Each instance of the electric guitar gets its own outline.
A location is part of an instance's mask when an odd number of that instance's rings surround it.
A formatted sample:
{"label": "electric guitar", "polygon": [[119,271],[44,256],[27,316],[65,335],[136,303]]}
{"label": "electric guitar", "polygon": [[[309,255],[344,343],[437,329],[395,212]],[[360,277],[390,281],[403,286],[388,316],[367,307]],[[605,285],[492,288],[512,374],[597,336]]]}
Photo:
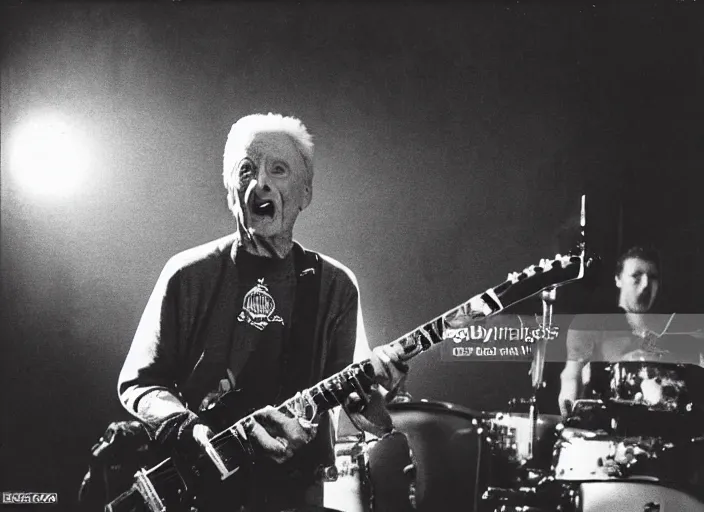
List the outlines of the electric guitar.
{"label": "electric guitar", "polygon": [[[198,509],[199,497],[208,493],[209,486],[228,479],[227,485],[235,487],[244,496],[247,490],[247,477],[254,465],[254,459],[245,439],[241,438],[237,428],[250,416],[246,416],[212,437],[204,453],[195,461],[185,465],[170,458],[151,468],[137,471],[132,487],[106,505],[105,512],[185,512]],[[390,343],[391,348],[406,361],[451,337],[450,331],[465,327],[494,315],[517,303],[546,290],[567,284],[582,278],[593,260],[586,255],[583,241],[573,253],[540,262],[517,273],[510,273],[506,280]],[[288,415],[311,421],[323,412],[338,406],[353,392],[362,390],[368,392],[374,382],[374,368],[368,359],[349,366],[340,372],[297,394],[279,406],[278,410]],[[233,410],[232,396],[225,395],[220,402],[216,402],[211,412],[215,416],[224,409]],[[205,411],[202,417],[207,424],[210,411]]]}

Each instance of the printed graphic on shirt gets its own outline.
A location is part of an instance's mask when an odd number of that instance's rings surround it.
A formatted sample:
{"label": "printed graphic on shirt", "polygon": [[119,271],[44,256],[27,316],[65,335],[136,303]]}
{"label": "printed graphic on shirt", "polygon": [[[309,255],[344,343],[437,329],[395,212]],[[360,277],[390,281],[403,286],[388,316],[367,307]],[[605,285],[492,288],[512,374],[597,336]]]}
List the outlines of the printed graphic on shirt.
{"label": "printed graphic on shirt", "polygon": [[238,317],[238,321],[243,322],[245,321],[262,332],[271,322],[285,323],[280,316],[274,314],[276,307],[274,299],[268,292],[268,288],[264,283],[263,277],[252,289],[248,291],[243,300],[243,308]]}

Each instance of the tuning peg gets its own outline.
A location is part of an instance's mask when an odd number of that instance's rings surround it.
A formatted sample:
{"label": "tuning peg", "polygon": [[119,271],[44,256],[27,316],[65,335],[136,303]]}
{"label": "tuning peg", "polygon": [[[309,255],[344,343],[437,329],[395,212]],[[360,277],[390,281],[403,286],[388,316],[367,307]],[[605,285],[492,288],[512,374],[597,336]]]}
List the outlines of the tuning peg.
{"label": "tuning peg", "polygon": [[571,263],[572,257],[568,255],[564,255],[566,256],[561,257],[560,262],[562,267],[565,268]]}
{"label": "tuning peg", "polygon": [[520,273],[516,272],[512,272],[508,274],[507,279],[507,280],[512,282],[513,283],[519,282],[518,281],[520,277]]}

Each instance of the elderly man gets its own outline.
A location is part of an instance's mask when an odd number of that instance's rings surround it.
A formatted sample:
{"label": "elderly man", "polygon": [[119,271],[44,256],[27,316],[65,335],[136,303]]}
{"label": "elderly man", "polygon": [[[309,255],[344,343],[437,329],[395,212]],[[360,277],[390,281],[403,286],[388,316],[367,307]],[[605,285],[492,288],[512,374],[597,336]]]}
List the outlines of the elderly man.
{"label": "elderly man", "polygon": [[[146,306],[117,384],[120,399],[129,412],[148,425],[159,443],[173,447],[196,440],[203,447],[213,432],[198,413],[227,391],[236,389],[262,407],[246,425],[245,437],[253,444],[258,466],[266,468],[266,487],[252,493],[246,510],[275,511],[322,505],[322,484],[319,468],[332,463],[332,429],[329,415],[323,415],[318,424],[297,420],[265,405],[278,404],[356,361],[370,356],[378,378],[369,395],[353,394],[347,404],[357,425],[378,436],[393,429],[384,401],[403,379],[407,368],[395,353],[385,348],[369,349],[362,318],[358,287],[353,272],[332,258],[305,249],[293,240],[293,228],[299,214],[311,203],[313,186],[313,145],[310,134],[299,119],[271,114],[246,116],[233,125],[225,145],[223,174],[228,203],[237,224],[234,234],[178,254],[168,261]],[[217,511],[234,509],[221,499]]]}

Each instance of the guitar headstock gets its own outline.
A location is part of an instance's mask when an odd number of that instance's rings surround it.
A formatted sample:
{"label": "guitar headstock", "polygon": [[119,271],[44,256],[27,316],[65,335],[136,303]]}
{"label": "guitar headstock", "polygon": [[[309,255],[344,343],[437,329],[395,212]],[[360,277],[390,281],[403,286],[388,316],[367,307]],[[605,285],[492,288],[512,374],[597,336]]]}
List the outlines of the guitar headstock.
{"label": "guitar headstock", "polygon": [[513,284],[530,279],[539,279],[547,283],[546,286],[560,286],[583,276],[585,268],[585,263],[584,258],[580,255],[563,255],[557,254],[553,259],[541,259],[538,265],[532,265],[524,269],[520,272],[513,272],[508,274],[507,280]]}
{"label": "guitar headstock", "polygon": [[545,290],[562,286],[583,278],[594,258],[587,257],[583,250],[578,254],[574,253],[565,255],[557,254],[553,259],[541,259],[537,265],[532,265],[519,272],[509,273],[506,281],[496,292],[504,308],[519,302]]}

